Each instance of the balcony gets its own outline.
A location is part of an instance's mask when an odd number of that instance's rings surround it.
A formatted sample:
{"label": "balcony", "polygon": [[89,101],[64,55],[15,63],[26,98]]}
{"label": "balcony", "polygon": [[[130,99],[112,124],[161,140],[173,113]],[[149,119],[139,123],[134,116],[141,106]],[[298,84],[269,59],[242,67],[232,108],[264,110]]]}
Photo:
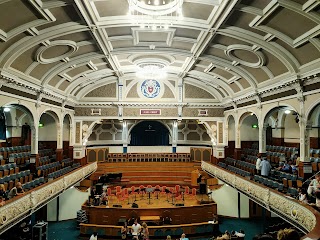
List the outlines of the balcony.
{"label": "balcony", "polygon": [[258,184],[245,178],[228,171],[215,165],[202,161],[202,169],[211,175],[215,176],[224,182],[228,184],[247,196],[268,210],[275,213],[285,220],[290,222],[293,225],[298,228],[306,234],[308,234],[301,239],[308,239],[306,238],[317,239],[320,237],[320,213],[308,205],[300,203],[296,200],[274,190],[270,189],[263,185]]}
{"label": "balcony", "polygon": [[0,207],[0,234],[1,234],[21,220],[26,217],[30,215],[45,205],[51,200],[78,182],[84,179],[91,174],[96,171],[97,167],[97,163],[95,162],[82,167],[77,169],[67,174],[56,179],[27,192],[22,196],[15,197],[14,199],[7,201],[3,207]]}

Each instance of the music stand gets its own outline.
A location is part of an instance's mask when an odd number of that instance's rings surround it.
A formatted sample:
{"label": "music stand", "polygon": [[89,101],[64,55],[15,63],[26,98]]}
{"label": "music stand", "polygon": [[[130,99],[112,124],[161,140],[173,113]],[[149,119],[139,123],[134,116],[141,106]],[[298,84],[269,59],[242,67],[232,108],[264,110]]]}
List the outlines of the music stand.
{"label": "music stand", "polygon": [[160,199],[158,198],[159,192],[162,190],[158,189],[153,190],[157,193],[156,195],[156,199]]}
{"label": "music stand", "polygon": [[[138,192],[136,193],[140,192],[140,190],[138,187],[137,190],[136,188],[134,192]],[[135,199],[134,202],[138,201],[136,199],[136,194],[133,195],[135,195]]]}
{"label": "music stand", "polygon": [[151,196],[151,192],[153,192],[153,188],[147,188],[145,189],[148,194],[149,204],[148,202],[149,206],[151,204],[150,201]]}
{"label": "music stand", "polygon": [[141,200],[145,199],[143,197],[143,192],[145,192],[146,188],[144,187],[142,188],[138,188],[140,189],[139,193],[141,193]]}

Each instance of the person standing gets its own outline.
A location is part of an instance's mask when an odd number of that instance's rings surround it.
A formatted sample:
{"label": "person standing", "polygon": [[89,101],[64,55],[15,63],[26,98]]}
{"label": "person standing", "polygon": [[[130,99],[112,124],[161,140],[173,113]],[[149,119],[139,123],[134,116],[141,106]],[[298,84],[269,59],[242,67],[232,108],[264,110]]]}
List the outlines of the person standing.
{"label": "person standing", "polygon": [[272,168],[270,163],[267,159],[266,157],[263,157],[260,165],[261,167],[261,176],[263,176],[268,177],[271,169]]}
{"label": "person standing", "polygon": [[143,240],[149,240],[149,231],[146,223],[144,221],[142,224],[142,232]]}
{"label": "person standing", "polygon": [[131,231],[133,236],[134,237],[138,237],[141,231],[141,225],[139,224],[137,219],[135,219],[134,221],[134,225],[133,223]]}
{"label": "person standing", "polygon": [[257,154],[256,165],[256,172],[259,176],[261,173],[261,154],[259,153]]}

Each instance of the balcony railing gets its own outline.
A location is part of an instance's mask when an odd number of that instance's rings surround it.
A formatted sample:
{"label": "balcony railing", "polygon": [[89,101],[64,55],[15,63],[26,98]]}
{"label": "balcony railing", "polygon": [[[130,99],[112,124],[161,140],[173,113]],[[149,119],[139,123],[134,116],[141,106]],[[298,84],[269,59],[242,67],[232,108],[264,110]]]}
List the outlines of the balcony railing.
{"label": "balcony railing", "polygon": [[29,216],[31,214],[46,204],[51,200],[78,182],[82,180],[97,170],[97,163],[95,162],[75,170],[66,175],[38,187],[32,190],[27,192],[23,195],[8,201],[4,206],[0,207],[0,234],[1,234],[15,224],[25,217]]}
{"label": "balcony railing", "polygon": [[251,199],[267,209],[275,213],[295,226],[307,234],[304,238],[308,237],[312,239],[318,239],[320,236],[320,213],[308,205],[301,203],[294,199],[290,198],[283,194],[256,183],[245,178],[230,172],[215,165],[202,161],[202,169],[211,175],[213,175],[236,189],[246,195]]}

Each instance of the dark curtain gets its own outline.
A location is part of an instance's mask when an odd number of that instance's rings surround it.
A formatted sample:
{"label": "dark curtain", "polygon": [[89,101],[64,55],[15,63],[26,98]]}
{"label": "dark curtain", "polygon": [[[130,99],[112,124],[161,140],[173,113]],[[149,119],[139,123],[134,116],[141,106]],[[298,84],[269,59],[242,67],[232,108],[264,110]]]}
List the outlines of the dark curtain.
{"label": "dark curtain", "polygon": [[130,145],[133,146],[165,146],[169,145],[169,132],[167,128],[162,124],[160,122],[154,121],[145,121],[138,124],[132,129],[131,134],[131,138]]}
{"label": "dark curtain", "polygon": [[272,145],[272,127],[270,126],[269,125],[266,129],[266,145]]}
{"label": "dark curtain", "polygon": [[0,139],[2,140],[6,140],[6,120],[5,115],[3,111],[3,108],[1,108],[0,115]]}

